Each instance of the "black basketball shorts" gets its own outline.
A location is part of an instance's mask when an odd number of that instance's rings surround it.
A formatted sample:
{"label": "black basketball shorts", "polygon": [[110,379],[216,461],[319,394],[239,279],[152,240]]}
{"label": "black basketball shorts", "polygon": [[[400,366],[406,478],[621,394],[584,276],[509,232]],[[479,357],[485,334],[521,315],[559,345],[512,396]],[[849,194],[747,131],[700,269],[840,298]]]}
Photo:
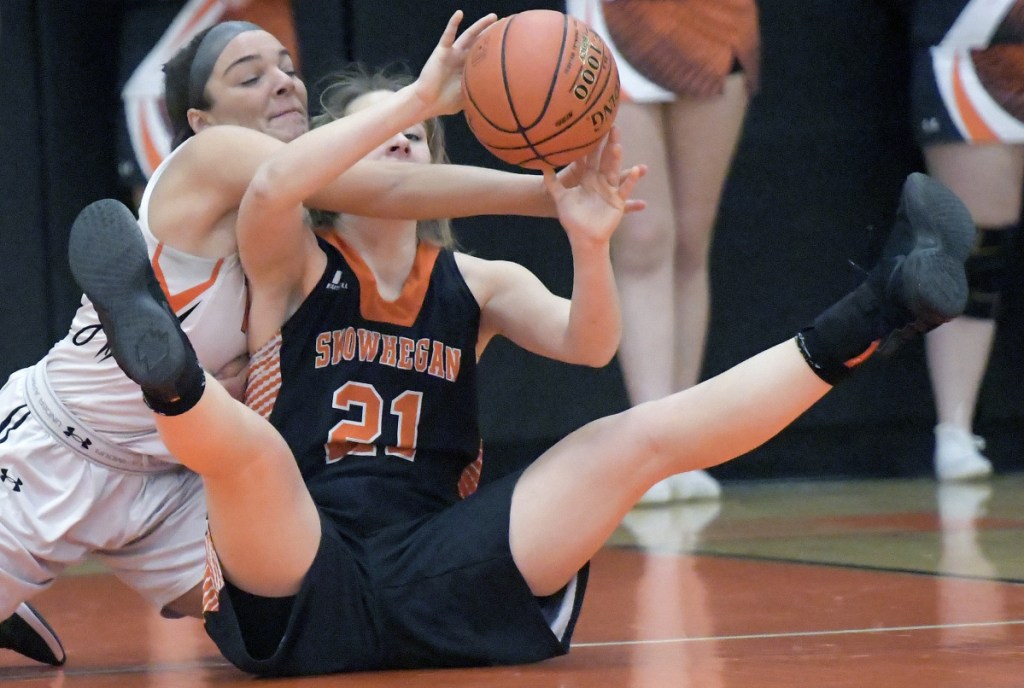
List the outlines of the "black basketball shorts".
{"label": "black basketball shorts", "polygon": [[297,675],[405,668],[463,667],[530,663],[566,653],[582,605],[589,565],[582,568],[566,588],[551,597],[535,598],[515,565],[509,547],[509,516],[512,493],[521,471],[481,487],[475,494],[437,514],[386,528],[364,538],[345,533],[323,515],[321,546],[298,594],[289,601],[260,598],[240,591],[227,583],[220,591],[219,610],[206,613],[206,630],[228,660],[244,671],[261,675]]}

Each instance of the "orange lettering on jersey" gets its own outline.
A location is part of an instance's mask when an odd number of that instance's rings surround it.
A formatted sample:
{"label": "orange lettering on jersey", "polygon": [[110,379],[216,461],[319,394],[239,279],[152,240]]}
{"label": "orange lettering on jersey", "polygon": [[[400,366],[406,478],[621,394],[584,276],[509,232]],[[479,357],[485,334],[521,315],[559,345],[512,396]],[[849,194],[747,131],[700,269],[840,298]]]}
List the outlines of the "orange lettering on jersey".
{"label": "orange lettering on jersey", "polygon": [[357,339],[354,328],[350,327],[344,330],[344,333],[342,345],[342,358],[346,361],[350,361],[354,359],[356,353]]}
{"label": "orange lettering on jersey", "polygon": [[371,361],[376,359],[380,340],[380,333],[367,330],[361,329],[358,332],[359,346],[359,361]]}
{"label": "orange lettering on jersey", "polygon": [[331,332],[323,332],[317,336],[315,345],[316,357],[314,365],[317,369],[325,367],[331,362],[331,349],[330,345],[331,337]]}
{"label": "orange lettering on jersey", "polygon": [[445,377],[444,370],[444,344],[439,341],[434,341],[432,347],[431,360],[429,365],[428,374],[442,379]]}
{"label": "orange lettering on jersey", "polygon": [[445,347],[446,358],[446,379],[451,382],[455,381],[458,376],[461,360],[461,350],[453,347]]}
{"label": "orange lettering on jersey", "polygon": [[332,350],[331,365],[337,365],[342,361],[343,339],[344,331],[340,330],[336,330],[332,332]]}
{"label": "orange lettering on jersey", "polygon": [[965,86],[963,77],[961,73],[960,59],[957,55],[954,59],[952,84],[954,97],[961,120],[967,130],[971,142],[976,144],[983,143],[993,143],[999,140],[997,135],[986,122],[972,100]]}
{"label": "orange lettering on jersey", "polygon": [[395,367],[397,362],[397,337],[393,335],[381,335],[381,340],[383,344],[383,349],[379,361],[380,365],[386,365],[391,367]]}
{"label": "orange lettering on jersey", "polygon": [[340,442],[328,442],[324,444],[325,452],[325,461],[327,464],[336,462],[345,457],[357,444],[349,441],[342,441]]}
{"label": "orange lettering on jersey", "polygon": [[349,327],[344,329],[322,332],[315,339],[315,369],[338,365],[345,361],[373,362],[401,370],[413,370],[452,382],[458,378],[461,360],[461,349],[447,346],[442,342],[425,337],[417,340],[408,337],[384,334],[366,329]]}
{"label": "orange lettering on jersey", "polygon": [[397,367],[402,370],[411,370],[413,366],[412,354],[415,346],[413,339],[405,337],[399,337],[398,341],[399,345]]}
{"label": "orange lettering on jersey", "polygon": [[427,338],[422,338],[416,342],[415,357],[415,370],[421,373],[425,372],[428,363],[429,357],[430,340]]}

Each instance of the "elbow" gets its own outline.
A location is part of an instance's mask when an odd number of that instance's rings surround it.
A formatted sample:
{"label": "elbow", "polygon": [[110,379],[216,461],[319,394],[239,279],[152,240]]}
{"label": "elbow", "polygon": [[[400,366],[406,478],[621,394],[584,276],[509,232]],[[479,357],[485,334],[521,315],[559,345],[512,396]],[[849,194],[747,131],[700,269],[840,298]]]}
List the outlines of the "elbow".
{"label": "elbow", "polygon": [[578,365],[582,365],[594,368],[601,368],[607,366],[617,354],[621,338],[621,326],[612,326],[593,333],[593,336],[577,341],[576,345],[570,347],[574,354],[572,362]]}
{"label": "elbow", "polygon": [[610,364],[617,352],[617,343],[613,346],[596,347],[583,353],[576,362],[578,365],[582,365],[593,368],[602,368]]}
{"label": "elbow", "polygon": [[596,357],[592,361],[588,363],[589,366],[595,368],[602,368],[610,364],[614,358],[616,351],[615,349]]}
{"label": "elbow", "polygon": [[249,184],[246,190],[246,194],[250,204],[255,204],[260,206],[264,206],[268,204],[279,195],[279,185],[275,183],[275,179],[279,176],[273,168],[273,165],[264,164],[259,167]]}

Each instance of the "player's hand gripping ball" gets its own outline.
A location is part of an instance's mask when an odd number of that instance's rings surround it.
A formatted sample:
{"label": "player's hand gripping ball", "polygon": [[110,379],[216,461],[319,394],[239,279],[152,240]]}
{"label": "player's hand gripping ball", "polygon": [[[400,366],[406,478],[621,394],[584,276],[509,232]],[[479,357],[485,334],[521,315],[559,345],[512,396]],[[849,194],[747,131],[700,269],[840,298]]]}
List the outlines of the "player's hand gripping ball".
{"label": "player's hand gripping ball", "polygon": [[469,127],[483,146],[500,159],[512,164],[533,169],[564,166],[582,157],[597,147],[614,122],[619,101],[620,89],[617,66],[603,39],[580,19],[552,10],[529,10],[503,18],[486,29],[472,47],[463,75],[464,111]]}

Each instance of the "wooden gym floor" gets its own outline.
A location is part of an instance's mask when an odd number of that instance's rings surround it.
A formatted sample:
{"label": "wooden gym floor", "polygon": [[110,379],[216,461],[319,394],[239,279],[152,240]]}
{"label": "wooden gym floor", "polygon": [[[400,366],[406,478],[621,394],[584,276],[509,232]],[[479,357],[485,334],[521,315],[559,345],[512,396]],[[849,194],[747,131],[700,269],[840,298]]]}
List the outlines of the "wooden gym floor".
{"label": "wooden gym floor", "polygon": [[379,673],[256,682],[223,662],[196,620],[165,621],[111,577],[88,566],[64,578],[34,601],[62,636],[70,658],[62,670],[35,665],[0,650],[0,687],[10,688],[289,687],[550,687],[721,688],[864,687],[995,688],[1024,686],[1024,473],[998,477],[987,483],[940,486],[929,480],[900,480],[727,484],[721,503],[695,503],[636,509],[594,562],[591,585],[570,655],[535,665],[487,669]]}

